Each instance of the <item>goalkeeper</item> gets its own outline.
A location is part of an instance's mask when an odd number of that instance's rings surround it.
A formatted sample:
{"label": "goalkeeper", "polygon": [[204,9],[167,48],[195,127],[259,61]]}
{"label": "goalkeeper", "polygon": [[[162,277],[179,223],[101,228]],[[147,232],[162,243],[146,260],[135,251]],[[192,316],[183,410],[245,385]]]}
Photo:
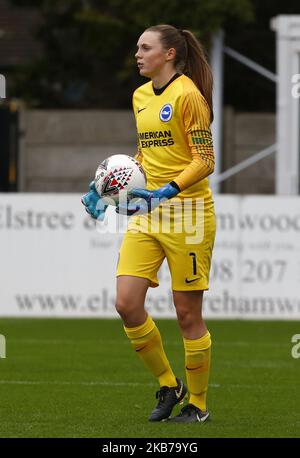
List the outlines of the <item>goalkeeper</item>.
{"label": "goalkeeper", "polygon": [[[120,206],[116,211],[130,215],[135,214],[131,219],[121,247],[117,273],[117,293],[116,308],[123,321],[125,331],[135,351],[159,383],[159,389],[156,394],[157,403],[149,417],[150,421],[167,421],[184,423],[203,422],[208,418],[207,395],[211,356],[211,337],[202,316],[203,292],[209,288],[209,274],[215,234],[215,217],[213,200],[207,177],[214,171],[214,157],[210,125],[213,118],[212,101],[212,74],[201,45],[190,30],[181,30],[169,25],[158,25],[149,28],[139,37],[135,56],[140,75],[151,79],[135,91],[133,97],[133,106],[138,136],[138,153],[136,158],[142,165],[147,176],[147,189],[136,189],[130,194],[141,199],[139,204]],[[157,272],[166,257],[171,274],[173,298],[185,352],[186,384],[176,376],[166,355],[160,333],[154,321],[145,309],[145,299],[148,288],[158,286]],[[95,218],[103,218],[106,208],[96,209],[99,198],[93,186],[91,190],[82,200],[88,212]],[[202,235],[196,243],[184,223],[182,231],[177,229],[187,214],[202,225]],[[169,208],[170,230],[149,230],[151,219],[157,221],[163,216],[163,211]],[[188,390],[188,402],[177,416],[171,417],[173,407],[186,397]],[[190,210],[179,216],[176,208],[182,208],[187,201],[191,202]],[[202,205],[201,218],[196,212],[198,202]],[[174,212],[170,212],[170,204],[174,204]]]}

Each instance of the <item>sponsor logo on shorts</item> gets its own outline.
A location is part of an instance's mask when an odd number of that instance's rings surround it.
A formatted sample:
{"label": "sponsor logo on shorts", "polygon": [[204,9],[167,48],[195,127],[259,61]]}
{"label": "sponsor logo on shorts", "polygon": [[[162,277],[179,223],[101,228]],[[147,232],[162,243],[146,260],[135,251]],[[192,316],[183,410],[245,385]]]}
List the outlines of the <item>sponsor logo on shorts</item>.
{"label": "sponsor logo on shorts", "polygon": [[202,277],[198,277],[194,279],[192,279],[190,280],[186,278],[185,281],[187,283],[191,283],[196,281],[200,279]]}

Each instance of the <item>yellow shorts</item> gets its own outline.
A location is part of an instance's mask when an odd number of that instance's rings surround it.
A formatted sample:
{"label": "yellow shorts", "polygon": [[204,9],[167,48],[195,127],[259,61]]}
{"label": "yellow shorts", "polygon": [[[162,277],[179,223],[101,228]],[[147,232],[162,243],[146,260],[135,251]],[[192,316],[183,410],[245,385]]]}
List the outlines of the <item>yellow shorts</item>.
{"label": "yellow shorts", "polygon": [[[168,205],[165,203],[147,215],[137,216],[131,218],[120,249],[117,272],[117,276],[128,275],[150,279],[152,288],[159,285],[157,274],[163,260],[167,258],[172,280],[172,290],[177,291],[204,290],[209,289],[209,275],[216,228],[215,216],[213,204],[206,206],[205,210],[195,211],[194,207],[185,211],[183,219],[182,208],[180,213],[167,209]],[[189,225],[185,222],[190,218]]]}

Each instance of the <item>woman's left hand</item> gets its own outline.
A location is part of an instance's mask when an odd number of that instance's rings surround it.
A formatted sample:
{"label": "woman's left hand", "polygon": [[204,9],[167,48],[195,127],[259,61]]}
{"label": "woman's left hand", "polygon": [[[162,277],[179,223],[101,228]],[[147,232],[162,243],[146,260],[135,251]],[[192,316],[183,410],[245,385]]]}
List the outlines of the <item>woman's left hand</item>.
{"label": "woman's left hand", "polygon": [[[123,214],[132,215],[136,213],[141,214],[147,213],[152,211],[156,208],[163,202],[175,196],[180,192],[178,188],[169,183],[155,190],[151,190],[136,188],[129,192],[129,196],[136,200],[128,201],[127,205],[119,205],[116,210],[117,213]],[[140,198],[137,201],[136,198]]]}

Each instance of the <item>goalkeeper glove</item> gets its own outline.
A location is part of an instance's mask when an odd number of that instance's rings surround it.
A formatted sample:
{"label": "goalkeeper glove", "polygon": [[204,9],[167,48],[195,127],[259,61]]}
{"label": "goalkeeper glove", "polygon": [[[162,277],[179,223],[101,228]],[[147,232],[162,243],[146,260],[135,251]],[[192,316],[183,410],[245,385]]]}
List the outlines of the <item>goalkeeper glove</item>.
{"label": "goalkeeper glove", "polygon": [[90,214],[92,218],[101,220],[102,222],[104,219],[106,210],[109,204],[105,204],[103,200],[100,197],[96,190],[94,181],[92,181],[89,186],[90,190],[90,191],[83,196],[81,200],[81,201],[85,207],[85,210]]}
{"label": "goalkeeper glove", "polygon": [[175,196],[180,192],[180,188],[178,186],[174,181],[168,184],[161,187],[156,190],[149,190],[145,189],[135,188],[129,193],[131,197],[136,198],[140,198],[134,202],[130,202],[126,205],[120,205],[116,208],[117,213],[131,215],[138,212],[140,214],[151,212],[163,202]]}

